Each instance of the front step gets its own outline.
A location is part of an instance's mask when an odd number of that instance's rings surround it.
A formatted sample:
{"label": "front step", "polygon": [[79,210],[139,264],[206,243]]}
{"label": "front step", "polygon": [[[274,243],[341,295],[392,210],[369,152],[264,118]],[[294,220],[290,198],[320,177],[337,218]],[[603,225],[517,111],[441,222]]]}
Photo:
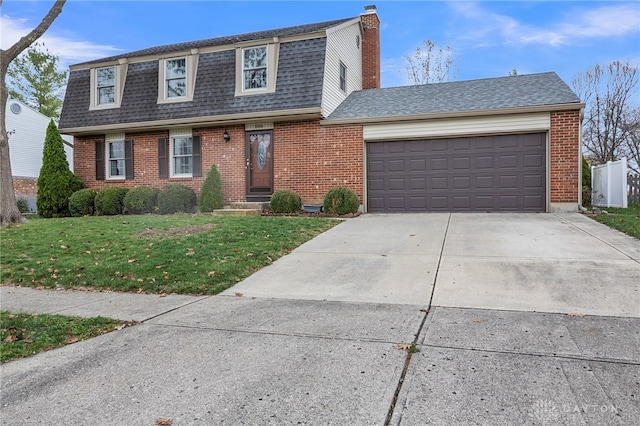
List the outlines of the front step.
{"label": "front step", "polygon": [[217,209],[213,211],[213,215],[230,216],[261,216],[261,210],[255,209],[244,209],[226,208],[224,209]]}
{"label": "front step", "polygon": [[231,205],[223,209],[218,209],[213,212],[216,215],[241,216],[260,216],[264,210],[269,209],[270,203],[268,202],[237,202],[229,204]]}

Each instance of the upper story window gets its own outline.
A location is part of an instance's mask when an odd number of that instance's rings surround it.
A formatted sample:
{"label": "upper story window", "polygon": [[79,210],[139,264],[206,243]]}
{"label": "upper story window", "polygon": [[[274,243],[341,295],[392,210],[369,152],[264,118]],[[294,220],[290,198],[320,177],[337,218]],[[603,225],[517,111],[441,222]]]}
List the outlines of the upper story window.
{"label": "upper story window", "polygon": [[96,93],[97,105],[111,105],[115,103],[115,89],[116,83],[115,70],[115,66],[96,69]]}
{"label": "upper story window", "polygon": [[195,48],[192,54],[181,57],[160,59],[158,86],[158,103],[166,103],[192,101],[193,97],[197,70],[198,62],[198,52]]}
{"label": "upper story window", "polygon": [[267,64],[267,46],[262,46],[243,49],[243,90],[260,89],[267,89],[267,75],[268,71]]}
{"label": "upper story window", "polygon": [[186,72],[186,58],[180,58],[176,59],[169,59],[165,60],[165,98],[185,97],[187,90],[186,79],[187,81]]}
{"label": "upper story window", "polygon": [[275,38],[274,43],[264,45],[240,47],[236,49],[236,79],[235,96],[255,95],[267,93],[275,93],[276,87],[277,66],[279,50],[279,44]]}
{"label": "upper story window", "polygon": [[346,72],[347,70],[345,65],[341,62],[340,61],[339,72],[339,82],[340,88],[341,90],[346,92]]}
{"label": "upper story window", "polygon": [[91,69],[91,81],[90,110],[97,109],[119,108],[121,103],[128,66],[125,59],[123,62],[113,65]]}

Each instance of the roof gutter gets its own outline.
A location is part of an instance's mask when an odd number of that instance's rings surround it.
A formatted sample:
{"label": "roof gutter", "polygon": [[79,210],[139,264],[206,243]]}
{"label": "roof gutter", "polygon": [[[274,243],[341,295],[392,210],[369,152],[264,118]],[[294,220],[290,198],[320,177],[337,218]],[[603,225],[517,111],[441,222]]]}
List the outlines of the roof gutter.
{"label": "roof gutter", "polygon": [[295,121],[317,119],[321,118],[321,108],[314,107],[292,110],[286,110],[259,112],[199,117],[165,120],[114,124],[94,126],[61,128],[58,130],[62,133],[75,136],[95,134],[119,131],[137,132],[142,131],[165,129],[172,127],[205,127],[231,125],[240,123],[244,124],[248,123],[268,121]]}
{"label": "roof gutter", "polygon": [[564,103],[566,104],[543,105],[526,107],[506,108],[501,109],[479,110],[455,112],[430,113],[396,116],[362,117],[335,119],[326,119],[321,121],[321,125],[328,126],[356,124],[375,124],[399,122],[441,119],[448,118],[461,118],[483,116],[503,115],[529,113],[562,111],[573,110],[579,110],[585,107],[585,103]]}

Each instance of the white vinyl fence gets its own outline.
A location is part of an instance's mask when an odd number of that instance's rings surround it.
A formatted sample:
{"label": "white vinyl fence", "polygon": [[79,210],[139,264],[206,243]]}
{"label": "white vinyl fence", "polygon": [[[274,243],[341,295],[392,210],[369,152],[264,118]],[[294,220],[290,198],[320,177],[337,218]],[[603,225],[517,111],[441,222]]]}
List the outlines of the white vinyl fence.
{"label": "white vinyl fence", "polygon": [[626,157],[614,162],[610,161],[602,165],[594,166],[591,168],[592,188],[592,205],[600,207],[610,207],[627,208],[628,204],[627,191],[628,191],[627,176],[627,166]]}

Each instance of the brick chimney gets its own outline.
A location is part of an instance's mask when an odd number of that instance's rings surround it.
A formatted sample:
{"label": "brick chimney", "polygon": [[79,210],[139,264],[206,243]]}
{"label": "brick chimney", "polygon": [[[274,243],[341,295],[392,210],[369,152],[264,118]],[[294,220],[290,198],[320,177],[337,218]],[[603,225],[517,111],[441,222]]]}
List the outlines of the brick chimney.
{"label": "brick chimney", "polygon": [[362,79],[363,89],[380,88],[380,21],[377,14],[377,10],[375,5],[365,6],[365,12],[360,15],[363,30],[362,51]]}

